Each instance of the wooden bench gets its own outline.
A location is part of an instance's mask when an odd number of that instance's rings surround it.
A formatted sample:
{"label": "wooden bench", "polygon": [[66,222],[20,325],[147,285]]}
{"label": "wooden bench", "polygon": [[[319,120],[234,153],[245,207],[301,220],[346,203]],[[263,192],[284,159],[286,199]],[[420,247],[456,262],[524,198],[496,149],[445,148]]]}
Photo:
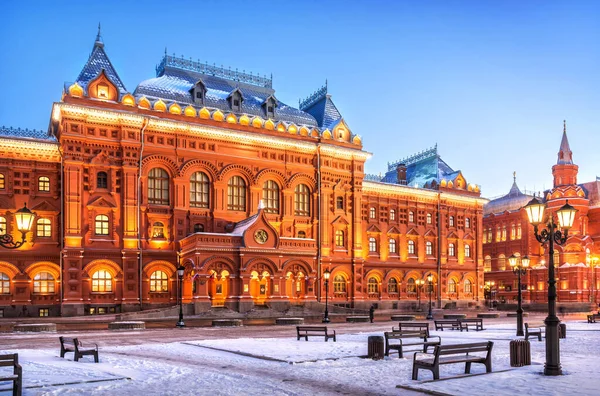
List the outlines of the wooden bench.
{"label": "wooden bench", "polygon": [[600,319],[600,314],[588,314],[587,317],[587,322],[590,323],[596,323],[596,321],[599,317]]}
{"label": "wooden bench", "polygon": [[[418,369],[424,369],[432,371],[434,380],[439,379],[439,366],[442,364],[465,363],[465,374],[470,374],[471,363],[481,363],[485,365],[487,374],[492,371],[492,366],[491,353],[493,345],[492,341],[485,342],[449,345],[441,345],[435,346],[432,354],[416,352],[413,359],[413,363],[412,380],[418,380]],[[471,354],[478,352],[486,352],[485,356]]]}
{"label": "wooden bench", "polygon": [[0,382],[7,381],[13,381],[13,396],[22,396],[22,368],[18,361],[18,354],[2,354],[0,357],[0,367],[13,367],[13,374],[0,373]]}
{"label": "wooden bench", "polygon": [[392,331],[404,331],[408,330],[421,331],[426,331],[427,333],[427,337],[429,337],[429,323],[427,322],[399,322],[399,327],[397,328],[392,327]]}
{"label": "wooden bench", "polygon": [[[433,346],[440,345],[442,339],[438,336],[434,336],[438,340],[431,340],[427,330],[402,330],[400,331],[384,332],[385,340],[385,356],[389,356],[390,350],[397,350],[399,354],[399,358],[403,358],[404,347],[409,346],[422,346],[419,351],[427,352],[429,346]],[[389,342],[392,340],[399,340],[398,344]]]}
{"label": "wooden bench", "polygon": [[460,319],[440,319],[438,320],[434,320],[435,326],[435,331],[439,330],[443,331],[445,327],[446,328],[449,328],[453,330],[462,330],[460,323]]}
{"label": "wooden bench", "polygon": [[464,328],[467,332],[469,330],[469,326],[473,326],[475,327],[475,331],[480,331],[484,330],[483,325],[483,319],[481,318],[474,318],[470,319],[460,319],[461,332]]}
{"label": "wooden bench", "polygon": [[328,333],[328,330],[326,326],[296,326],[297,330],[297,340],[300,340],[301,337],[304,337],[307,342],[309,336],[324,336],[326,343],[330,337],[335,343],[336,341],[336,334],[334,329],[332,334]]}
{"label": "wooden bench", "polygon": [[530,336],[537,336],[539,341],[542,341],[542,333],[544,328],[545,330],[545,325],[543,324],[533,324],[525,323],[525,341],[526,339],[527,341]]}
{"label": "wooden bench", "polygon": [[70,352],[74,352],[74,361],[78,361],[82,357],[86,355],[90,355],[94,356],[95,363],[99,363],[98,354],[98,345],[94,343],[95,348],[82,349],[83,345],[77,338],[69,338],[60,336],[59,338],[61,345],[60,357],[64,358],[65,353]]}

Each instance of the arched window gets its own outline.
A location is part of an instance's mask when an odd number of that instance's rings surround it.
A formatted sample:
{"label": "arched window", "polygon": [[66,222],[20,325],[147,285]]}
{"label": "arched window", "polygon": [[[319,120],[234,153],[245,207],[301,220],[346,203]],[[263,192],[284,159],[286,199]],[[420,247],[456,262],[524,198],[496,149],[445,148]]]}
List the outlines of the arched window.
{"label": "arched window", "polygon": [[300,238],[306,238],[306,232],[304,231],[298,231],[298,233],[297,237]]}
{"label": "arched window", "polygon": [[516,238],[516,228],[515,224],[512,224],[511,227],[510,240],[515,240]]}
{"label": "arched window", "polygon": [[300,216],[310,216],[310,191],[308,187],[304,184],[300,184],[295,187],[295,215]]}
{"label": "arched window", "polygon": [[371,294],[379,293],[379,284],[377,279],[373,277],[370,277],[368,281],[368,293]]}
{"label": "arched window", "polygon": [[454,227],[454,216],[449,216],[449,227]]}
{"label": "arched window", "polygon": [[448,256],[453,257],[455,256],[455,245],[452,243],[451,242],[448,246]]}
{"label": "arched window", "polygon": [[414,212],[410,211],[409,210],[408,217],[408,221],[412,223],[414,222]]}
{"label": "arched window", "polygon": [[560,266],[560,254],[558,250],[555,250],[554,253],[553,258],[554,256],[554,266]]}
{"label": "arched window", "polygon": [[369,252],[377,252],[377,242],[375,238],[374,237],[370,237],[369,240]]}
{"label": "arched window", "polygon": [[465,228],[470,228],[471,224],[470,224],[471,222],[469,217],[466,217],[465,220]]}
{"label": "arched window", "polygon": [[271,180],[267,180],[263,186],[263,202],[265,206],[264,212],[274,214],[279,214],[280,198],[279,186],[275,181]]}
{"label": "arched window", "polygon": [[158,293],[163,292],[168,292],[168,275],[164,272],[159,270],[152,273],[150,277],[150,292],[154,292]]}
{"label": "arched window", "polygon": [[0,272],[0,294],[9,294],[10,292],[10,279],[6,273]]}
{"label": "arched window", "polygon": [[156,239],[160,239],[165,238],[164,228],[164,224],[161,222],[154,222],[152,228],[152,238]]}
{"label": "arched window", "polygon": [[395,221],[396,217],[396,211],[393,209],[391,209],[389,213],[390,219],[391,221]]}
{"label": "arched window", "polygon": [[375,219],[376,217],[376,209],[374,207],[370,207],[369,212],[369,218],[371,219]]}
{"label": "arched window", "polygon": [[506,268],[506,259],[504,254],[500,254],[498,257],[498,270],[500,271],[504,271]]}
{"label": "arched window", "polygon": [[0,235],[4,235],[7,234],[7,222],[5,217],[0,216]]}
{"label": "arched window", "polygon": [[112,292],[112,277],[110,273],[105,270],[99,270],[92,274],[92,292],[104,293],[108,292]]}
{"label": "arched window", "polygon": [[491,258],[488,254],[488,256],[485,256],[484,261],[484,272],[488,272],[491,271]]}
{"label": "arched window", "polygon": [[5,175],[1,173],[0,174],[0,190],[4,190],[5,188]]}
{"label": "arched window", "polygon": [[53,275],[47,272],[41,272],[34,276],[34,293],[46,294],[55,293],[55,283]]}
{"label": "arched window", "polygon": [[427,225],[428,224],[432,224],[432,215],[431,213],[427,213],[426,218]]}
{"label": "arched window", "polygon": [[148,177],[148,203],[152,204],[165,205],[169,205],[169,178],[168,174],[164,169],[160,168],[154,168],[149,171]]}
{"label": "arched window", "polygon": [[464,247],[464,253],[465,257],[470,258],[471,256],[471,250],[470,245],[466,244]]}
{"label": "arched window", "polygon": [[345,246],[344,233],[342,230],[336,230],[335,235],[335,243],[337,247],[343,247]]}
{"label": "arched window", "polygon": [[415,254],[416,249],[415,248],[415,241],[411,240],[409,240],[408,243],[408,254]]}
{"label": "arched window", "polygon": [[333,287],[334,293],[346,293],[346,279],[341,275],[336,275],[334,278],[333,283]]}
{"label": "arched window", "polygon": [[408,294],[412,294],[416,293],[416,288],[415,279],[413,278],[409,278],[407,282],[407,285],[406,290]]}
{"label": "arched window", "polygon": [[246,184],[244,180],[239,176],[234,176],[228,180],[228,210],[237,211],[246,211]]}
{"label": "arched window", "polygon": [[501,229],[499,225],[496,228],[496,242],[502,241],[501,240]]}
{"label": "arched window", "polygon": [[204,232],[204,225],[199,223],[195,223],[197,224],[194,224],[194,233],[203,232]]}
{"label": "arched window", "polygon": [[392,238],[390,238],[389,241],[389,253],[397,253],[397,249],[396,240]]}
{"label": "arched window", "polygon": [[388,282],[388,293],[398,293],[398,283],[396,279],[394,278],[390,278]]}
{"label": "arched window", "polygon": [[43,176],[38,178],[38,191],[41,192],[49,192],[50,190],[50,179],[47,177]]}
{"label": "arched window", "polygon": [[464,282],[464,293],[467,294],[472,294],[472,282],[468,279],[467,278]]}
{"label": "arched window", "polygon": [[110,235],[109,234],[109,219],[107,215],[97,215],[95,218],[95,235],[104,236]]}
{"label": "arched window", "polygon": [[425,245],[426,247],[426,255],[433,255],[433,245],[431,241],[427,241]]}
{"label": "arched window", "polygon": [[502,228],[502,241],[506,241],[507,236],[507,232],[505,224]]}
{"label": "arched window", "polygon": [[448,282],[448,292],[451,293],[456,293],[456,283],[454,279],[450,279]]}
{"label": "arched window", "polygon": [[102,189],[107,189],[108,187],[108,177],[107,173],[102,171],[103,172],[98,172],[96,178],[97,184],[96,182],[96,187]]}
{"label": "arched window", "polygon": [[340,209],[343,210],[344,208],[344,198],[340,196],[336,198],[336,209]]}
{"label": "arched window", "polygon": [[190,207],[209,208],[209,189],[210,185],[208,177],[205,173],[201,172],[196,172],[191,175],[190,181]]}
{"label": "arched window", "polygon": [[521,239],[522,237],[522,232],[521,223],[518,223],[517,228],[517,239]]}
{"label": "arched window", "polygon": [[36,236],[39,237],[51,237],[52,233],[51,221],[49,219],[43,218],[42,219],[38,219],[36,226]]}

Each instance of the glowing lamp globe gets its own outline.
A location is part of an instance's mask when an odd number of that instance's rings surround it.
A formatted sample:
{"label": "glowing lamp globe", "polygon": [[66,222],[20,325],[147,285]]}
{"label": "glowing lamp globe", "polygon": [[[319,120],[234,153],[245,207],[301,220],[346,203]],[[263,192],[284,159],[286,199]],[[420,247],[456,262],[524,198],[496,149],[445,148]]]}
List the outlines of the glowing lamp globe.
{"label": "glowing lamp globe", "polygon": [[545,209],[545,205],[541,201],[541,200],[535,197],[530,201],[529,201],[525,207],[526,212],[528,216],[529,221],[532,225],[537,226],[543,222],[543,217]]}
{"label": "glowing lamp globe", "polygon": [[560,227],[566,230],[570,229],[573,224],[577,210],[572,206],[568,203],[568,199],[564,206],[561,207],[557,212],[558,219]]}

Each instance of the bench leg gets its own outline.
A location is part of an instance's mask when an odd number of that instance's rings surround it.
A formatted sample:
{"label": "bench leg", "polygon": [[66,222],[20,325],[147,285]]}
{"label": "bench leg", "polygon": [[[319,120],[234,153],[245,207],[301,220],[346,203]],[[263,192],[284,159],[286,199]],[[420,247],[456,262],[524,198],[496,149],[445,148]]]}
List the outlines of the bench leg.
{"label": "bench leg", "polygon": [[434,380],[439,380],[439,366],[434,366],[436,367],[433,367],[431,371],[432,371]]}
{"label": "bench leg", "polygon": [[74,353],[74,361],[78,362],[76,361],[78,361],[80,356],[76,353]]}
{"label": "bench leg", "polygon": [[329,336],[325,335],[325,342],[328,342],[328,337]]}
{"label": "bench leg", "polygon": [[541,343],[542,339],[541,331],[538,335],[538,339]]}
{"label": "bench leg", "polygon": [[95,363],[99,363],[99,358],[98,351],[97,350],[94,354],[94,357]]}
{"label": "bench leg", "polygon": [[308,341],[308,336],[305,336],[305,341]]}
{"label": "bench leg", "polygon": [[418,380],[418,367],[413,364],[412,376],[412,380]]}
{"label": "bench leg", "polygon": [[403,353],[402,346],[400,346],[399,350],[398,348],[399,358],[403,358]]}
{"label": "bench leg", "polygon": [[471,362],[466,362],[465,367],[465,374],[470,374],[471,364]]}
{"label": "bench leg", "polygon": [[20,376],[15,380],[13,382],[13,396],[21,396],[22,394],[22,376]]}
{"label": "bench leg", "polygon": [[66,352],[63,346],[61,345],[60,357],[63,358],[64,358],[64,356]]}

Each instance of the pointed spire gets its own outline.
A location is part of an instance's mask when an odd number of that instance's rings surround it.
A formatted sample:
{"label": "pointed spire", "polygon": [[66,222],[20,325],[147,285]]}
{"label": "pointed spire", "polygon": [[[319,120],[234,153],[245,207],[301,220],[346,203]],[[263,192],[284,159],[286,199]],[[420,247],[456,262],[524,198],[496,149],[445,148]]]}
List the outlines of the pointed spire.
{"label": "pointed spire", "polygon": [[513,185],[512,185],[508,195],[511,196],[520,195],[522,194],[516,182],[516,171],[514,171],[513,174]]}
{"label": "pointed spire", "polygon": [[559,151],[558,156],[557,164],[573,164],[572,157],[572,152],[569,145],[568,139],[566,133],[566,119],[563,122],[563,133]]}
{"label": "pointed spire", "polygon": [[94,46],[103,47],[104,45],[102,41],[101,34],[101,25],[99,21],[98,27],[98,31],[94,45]]}

